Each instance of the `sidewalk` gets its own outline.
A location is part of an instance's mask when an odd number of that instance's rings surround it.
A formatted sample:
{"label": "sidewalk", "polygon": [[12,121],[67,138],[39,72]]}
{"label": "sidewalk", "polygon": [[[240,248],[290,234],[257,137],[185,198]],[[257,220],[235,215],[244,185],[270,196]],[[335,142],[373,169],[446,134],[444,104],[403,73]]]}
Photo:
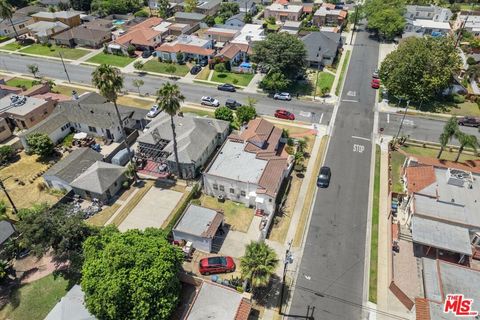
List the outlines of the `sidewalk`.
{"label": "sidewalk", "polygon": [[76,60],[71,62],[70,64],[73,65],[79,65],[83,62],[84,62],[96,55],[103,52],[104,49],[102,48],[94,50],[93,50],[89,53],[82,57]]}
{"label": "sidewalk", "polygon": [[257,93],[257,91],[259,84],[264,77],[265,75],[260,73],[256,73],[248,85],[243,91],[249,93]]}

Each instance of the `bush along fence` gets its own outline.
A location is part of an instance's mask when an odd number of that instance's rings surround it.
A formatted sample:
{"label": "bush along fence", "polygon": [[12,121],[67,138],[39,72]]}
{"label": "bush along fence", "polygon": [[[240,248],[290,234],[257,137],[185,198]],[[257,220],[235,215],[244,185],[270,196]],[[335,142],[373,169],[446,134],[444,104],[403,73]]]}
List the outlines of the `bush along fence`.
{"label": "bush along fence", "polygon": [[170,233],[177,222],[194,196],[199,192],[200,188],[200,184],[196,183],[193,187],[189,194],[186,197],[182,203],[176,210],[174,213],[172,218],[166,227],[165,230],[167,234],[171,234]]}

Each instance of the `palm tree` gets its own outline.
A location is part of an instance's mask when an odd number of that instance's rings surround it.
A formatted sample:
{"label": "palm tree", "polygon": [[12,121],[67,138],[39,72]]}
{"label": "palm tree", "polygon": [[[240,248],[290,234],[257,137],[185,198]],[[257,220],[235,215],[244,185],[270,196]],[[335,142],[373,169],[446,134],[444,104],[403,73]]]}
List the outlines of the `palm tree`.
{"label": "palm tree", "polygon": [[474,135],[469,135],[459,131],[456,136],[456,137],[460,143],[460,147],[458,151],[457,158],[456,156],[455,162],[458,162],[461,154],[463,151],[465,147],[469,147],[473,149],[476,153],[477,152],[477,148],[479,145],[479,143],[476,136]]}
{"label": "palm tree", "polygon": [[[102,64],[93,71],[92,76],[92,82],[97,89],[99,89],[101,95],[105,97],[109,101],[113,103],[116,112],[120,127],[123,140],[126,146],[127,151],[130,161],[133,162],[132,154],[129,146],[127,142],[125,130],[118,108],[117,102],[118,94],[123,87],[123,78],[119,69],[111,66],[107,64]],[[137,177],[135,173],[134,178],[135,184],[137,181]]]}
{"label": "palm tree", "polygon": [[19,35],[12,20],[13,14],[13,8],[7,0],[0,0],[0,17],[3,19],[8,19],[15,33],[15,39],[18,40],[19,36]]}
{"label": "palm tree", "polygon": [[451,117],[447,122],[444,127],[443,129],[443,133],[440,135],[439,139],[441,146],[440,150],[437,156],[439,160],[445,147],[458,132],[458,123],[456,117]]}
{"label": "palm tree", "polygon": [[178,177],[182,178],[182,174],[178,158],[178,154],[175,128],[174,117],[179,111],[181,106],[180,103],[184,101],[185,97],[181,93],[178,86],[175,84],[171,84],[167,81],[156,93],[157,97],[156,101],[161,110],[165,112],[170,116],[172,132],[173,140],[173,146],[176,165],[177,169]]}
{"label": "palm tree", "polygon": [[261,286],[266,286],[269,282],[271,275],[274,274],[279,262],[275,251],[264,242],[252,242],[246,246],[245,254],[241,259],[241,273],[243,278],[249,280],[252,287],[252,291],[253,293],[253,288]]}

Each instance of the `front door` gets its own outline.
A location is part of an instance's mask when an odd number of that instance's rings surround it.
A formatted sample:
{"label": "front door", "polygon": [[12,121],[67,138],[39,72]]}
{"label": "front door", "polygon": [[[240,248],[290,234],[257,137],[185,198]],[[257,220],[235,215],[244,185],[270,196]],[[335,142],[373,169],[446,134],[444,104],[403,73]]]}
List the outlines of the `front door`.
{"label": "front door", "polygon": [[108,139],[113,139],[113,137],[109,129],[106,129],[106,134]]}

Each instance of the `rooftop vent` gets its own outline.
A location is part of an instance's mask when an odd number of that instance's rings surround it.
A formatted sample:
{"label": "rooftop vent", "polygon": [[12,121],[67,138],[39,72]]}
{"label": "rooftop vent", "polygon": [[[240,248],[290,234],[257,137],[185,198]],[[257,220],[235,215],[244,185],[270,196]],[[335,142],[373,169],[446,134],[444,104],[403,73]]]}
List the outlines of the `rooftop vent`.
{"label": "rooftop vent", "polygon": [[463,187],[466,183],[469,189],[473,188],[473,177],[471,173],[472,172],[469,172],[457,169],[453,169],[449,168],[447,171],[446,176],[447,174],[447,180],[448,184],[457,186],[462,187]]}
{"label": "rooftop vent", "polygon": [[24,105],[26,102],[27,98],[24,96],[12,95],[10,98],[10,106],[14,107],[18,107]]}

